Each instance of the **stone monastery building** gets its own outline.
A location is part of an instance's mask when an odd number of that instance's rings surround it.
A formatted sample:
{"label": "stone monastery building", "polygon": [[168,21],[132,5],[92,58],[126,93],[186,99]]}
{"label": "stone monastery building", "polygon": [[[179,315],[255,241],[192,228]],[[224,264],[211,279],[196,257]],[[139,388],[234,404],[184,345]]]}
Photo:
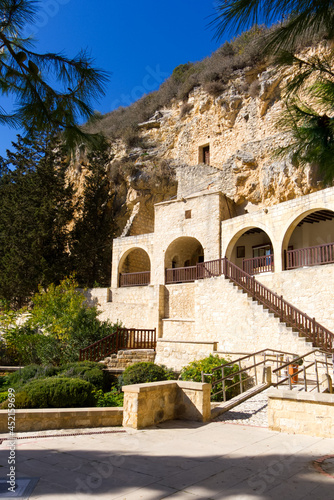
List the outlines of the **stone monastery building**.
{"label": "stone monastery building", "polygon": [[91,289],[91,299],[99,301],[103,319],[118,320],[127,328],[156,328],[158,340],[156,362],[178,369],[192,360],[201,358],[211,353],[232,354],[247,353],[267,348],[303,354],[313,348],[310,339],[300,335],[275,315],[245,293],[229,279],[231,273],[244,283],[252,276],[271,291],[282,297],[297,309],[297,315],[304,313],[309,317],[330,331],[334,330],[334,188],[328,188],[278,204],[243,213],[221,190],[219,169],[207,165],[209,151],[203,148],[203,163],[196,168],[197,176],[192,175],[193,167],[180,167],[177,172],[178,192],[176,198],[155,205],[154,221],[147,220],[147,228],[155,227],[152,232],[114,239],[111,289]]}

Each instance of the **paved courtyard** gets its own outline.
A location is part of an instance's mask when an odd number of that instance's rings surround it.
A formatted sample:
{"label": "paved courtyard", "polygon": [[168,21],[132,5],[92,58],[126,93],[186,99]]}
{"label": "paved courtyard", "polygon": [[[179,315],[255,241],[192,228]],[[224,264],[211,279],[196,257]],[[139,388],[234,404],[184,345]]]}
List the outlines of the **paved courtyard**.
{"label": "paved courtyard", "polygon": [[[37,478],[31,483],[33,491],[23,498],[53,500],[81,499],[154,500],[169,498],[176,500],[220,499],[237,500],[269,499],[274,500],[334,500],[334,477],[330,476],[334,465],[328,461],[326,476],[316,461],[327,455],[334,455],[334,440],[298,435],[281,434],[264,428],[217,421],[206,425],[180,421],[171,421],[154,428],[138,431],[120,428],[55,431],[19,434],[16,443],[16,475],[18,484],[20,478]],[[0,446],[0,476],[5,479],[8,470],[9,442],[4,440]],[[70,433],[81,433],[74,437]]]}

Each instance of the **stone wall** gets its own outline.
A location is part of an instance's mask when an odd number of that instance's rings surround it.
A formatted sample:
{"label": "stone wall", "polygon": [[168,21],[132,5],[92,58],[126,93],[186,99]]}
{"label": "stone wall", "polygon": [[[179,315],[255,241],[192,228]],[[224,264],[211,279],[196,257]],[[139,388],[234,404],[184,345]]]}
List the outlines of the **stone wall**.
{"label": "stone wall", "polygon": [[[163,338],[158,340],[157,345],[157,352],[155,362],[158,364],[162,364],[178,372],[187,364],[195,360],[199,360],[209,356],[211,354],[215,354],[217,347],[217,342],[194,341],[180,340],[172,340]],[[179,335],[179,338],[183,338],[183,336]]]}
{"label": "stone wall", "polygon": [[[27,432],[57,429],[91,428],[98,427],[110,427],[122,425],[123,413],[123,408],[64,408],[48,409],[15,409],[15,432]],[[8,433],[8,414],[7,410],[0,410],[0,433]]]}
{"label": "stone wall", "polygon": [[193,283],[183,283],[185,284],[165,285],[165,307],[164,318],[186,318],[190,319],[194,318],[194,309],[195,291],[196,285]]}
{"label": "stone wall", "polygon": [[140,287],[128,287],[113,289],[111,295],[111,301],[102,306],[102,312],[99,317],[102,321],[108,319],[113,322],[120,322],[125,328],[136,328],[151,329],[159,327],[160,317],[164,314],[160,310],[163,306],[160,296],[160,286],[142,286]]}
{"label": "stone wall", "polygon": [[148,427],[165,421],[174,419],[198,421],[208,421],[211,415],[210,396],[211,388],[211,384],[191,382],[173,381],[158,382],[125,386],[122,389],[124,393],[124,409],[123,426],[138,429]]}
{"label": "stone wall", "polygon": [[270,429],[276,431],[303,434],[326,438],[334,438],[334,395],[330,394],[299,392],[286,390],[273,389],[268,394],[268,420]]}

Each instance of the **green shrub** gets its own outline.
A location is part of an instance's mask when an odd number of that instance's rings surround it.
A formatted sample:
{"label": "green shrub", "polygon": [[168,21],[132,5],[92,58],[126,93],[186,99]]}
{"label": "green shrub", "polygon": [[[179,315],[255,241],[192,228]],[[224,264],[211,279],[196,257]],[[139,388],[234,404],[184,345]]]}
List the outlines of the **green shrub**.
{"label": "green shrub", "polygon": [[170,380],[175,378],[172,371],[162,366],[157,365],[152,362],[140,362],[132,365],[126,368],[121,379],[122,384],[125,385],[153,382],[166,380]]}
{"label": "green shrub", "polygon": [[23,390],[17,393],[15,404],[16,408],[58,408],[81,407],[88,407],[95,406],[96,399],[94,395],[94,386],[87,381],[76,378],[72,379],[68,378],[53,377],[53,378],[40,379],[31,381],[24,386]]}
{"label": "green shrub", "polygon": [[0,378],[0,390],[2,389],[6,389],[8,386],[9,388],[8,383],[8,379],[9,375],[5,374],[6,375],[1,375]]}
{"label": "green shrub", "polygon": [[89,382],[97,388],[103,388],[103,365],[95,362],[84,361],[84,362],[69,363],[63,366],[60,373],[60,377],[75,378],[79,378],[85,380]]}
{"label": "green shrub", "polygon": [[16,388],[20,387],[34,378],[38,372],[40,368],[40,366],[36,365],[29,365],[8,375],[7,380],[8,387],[12,387]]}
{"label": "green shrub", "polygon": [[0,392],[0,404],[7,400],[8,396],[8,391],[3,391],[5,392]]}
{"label": "green shrub", "polygon": [[120,392],[114,387],[110,392],[103,393],[103,391],[99,390],[95,392],[96,400],[96,406],[99,407],[121,407],[123,406],[124,398],[124,394]]}
{"label": "green shrub", "polygon": [[[212,373],[212,369],[230,362],[216,355],[217,356],[210,355],[210,356],[201,360],[191,362],[181,370],[180,379],[198,382],[202,382],[202,371],[206,374]],[[227,391],[226,389],[227,399],[230,399],[239,393],[239,385],[228,389],[228,387],[239,381],[239,375],[235,375],[232,380],[227,380],[226,383]],[[223,400],[223,393],[214,394],[222,390],[222,383],[221,383],[214,387],[211,400],[215,401],[219,401]],[[204,378],[205,382],[212,383],[222,377],[221,370],[215,371],[213,376],[206,375]],[[240,370],[237,364],[225,368],[225,376],[230,375]]]}
{"label": "green shrub", "polygon": [[21,388],[27,383],[33,380],[55,376],[59,373],[60,368],[52,365],[47,365],[43,366],[37,365],[27,365],[27,366],[7,376],[6,387],[13,387],[17,389]]}

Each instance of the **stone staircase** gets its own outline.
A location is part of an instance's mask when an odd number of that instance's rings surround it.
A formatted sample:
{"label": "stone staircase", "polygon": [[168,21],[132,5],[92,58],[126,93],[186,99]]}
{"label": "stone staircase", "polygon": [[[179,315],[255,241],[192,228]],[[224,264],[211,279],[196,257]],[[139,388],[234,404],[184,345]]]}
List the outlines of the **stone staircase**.
{"label": "stone staircase", "polygon": [[153,349],[130,349],[128,350],[121,350],[116,353],[118,354],[113,354],[105,358],[101,363],[105,364],[107,370],[115,374],[123,372],[127,367],[132,365],[138,362],[154,362],[156,353]]}
{"label": "stone staircase", "polygon": [[309,351],[314,347],[312,342],[307,339],[306,336],[301,333],[296,329],[290,326],[284,321],[275,313],[270,311],[267,306],[260,303],[254,298],[236,284],[229,280],[230,287],[231,285],[237,293],[243,296],[246,296],[246,299],[252,309],[258,309],[262,310],[265,315],[272,319],[272,321],[276,323],[278,329],[282,334],[284,333],[289,335],[296,340],[299,345],[301,349],[297,349],[297,352],[305,352]]}

